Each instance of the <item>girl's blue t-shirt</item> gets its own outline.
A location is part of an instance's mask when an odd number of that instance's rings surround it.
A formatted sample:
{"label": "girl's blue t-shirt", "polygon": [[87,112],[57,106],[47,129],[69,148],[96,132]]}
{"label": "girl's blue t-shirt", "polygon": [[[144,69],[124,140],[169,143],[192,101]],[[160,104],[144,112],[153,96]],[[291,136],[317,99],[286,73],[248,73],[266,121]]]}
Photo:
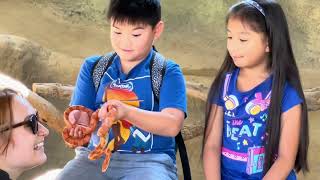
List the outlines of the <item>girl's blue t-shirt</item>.
{"label": "girl's blue t-shirt", "polygon": [[[268,119],[268,111],[270,103],[272,82],[272,75],[251,90],[244,92],[240,92],[237,88],[237,80],[239,72],[239,68],[236,68],[232,73],[226,74],[224,83],[220,91],[219,95],[212,99],[212,103],[223,107],[224,114],[223,127],[223,136],[221,153],[221,173],[222,179],[263,179],[263,169],[265,152],[264,145],[264,140],[266,137],[266,122]],[[284,94],[282,101],[281,112],[285,112],[294,106],[302,103],[302,100],[295,89],[290,84],[286,83],[283,94]],[[292,171],[287,178],[291,180],[296,179],[295,171]]]}
{"label": "girl's blue t-shirt", "polygon": [[[92,78],[92,73],[93,67],[99,58],[101,56],[95,56],[87,58],[80,69],[73,95],[70,105],[82,105],[93,110],[95,110],[101,107],[103,103],[103,93],[108,92],[107,96],[115,99],[119,98],[123,100],[123,98],[128,100],[136,99],[140,100],[138,108],[150,111],[160,111],[166,108],[176,108],[182,111],[186,114],[187,112],[186,87],[184,78],[181,70],[179,66],[171,60],[167,60],[166,70],[162,82],[160,90],[159,102],[156,101],[153,93],[150,72],[150,64],[152,53],[156,53],[152,49],[147,57],[132,69],[128,74],[124,74],[121,69],[120,57],[116,56],[112,64],[104,74],[101,80],[99,88],[96,94]],[[165,153],[169,155],[175,163],[176,157],[175,150],[176,146],[174,137],[167,137],[154,134],[143,130],[127,122],[122,123],[122,125],[125,129],[125,133],[130,133],[129,137],[126,143],[120,146],[120,147],[117,151],[121,153]],[[97,131],[100,125],[100,123],[91,138],[88,148],[93,150],[98,144],[100,139],[97,135]],[[108,142],[114,139],[114,134],[110,129]]]}

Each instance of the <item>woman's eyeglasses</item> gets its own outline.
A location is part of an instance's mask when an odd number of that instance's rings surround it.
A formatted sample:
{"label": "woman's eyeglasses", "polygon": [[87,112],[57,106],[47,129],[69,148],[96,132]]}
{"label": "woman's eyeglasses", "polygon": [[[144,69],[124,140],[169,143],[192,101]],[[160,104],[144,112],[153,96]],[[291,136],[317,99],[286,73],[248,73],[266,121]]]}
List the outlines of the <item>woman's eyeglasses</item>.
{"label": "woman's eyeglasses", "polygon": [[32,114],[27,116],[24,121],[21,122],[13,125],[10,127],[5,128],[1,130],[0,131],[1,133],[6,131],[10,129],[16,128],[21,126],[26,125],[31,128],[32,132],[36,135],[38,132],[38,123],[39,119],[38,112],[35,113],[37,114]]}

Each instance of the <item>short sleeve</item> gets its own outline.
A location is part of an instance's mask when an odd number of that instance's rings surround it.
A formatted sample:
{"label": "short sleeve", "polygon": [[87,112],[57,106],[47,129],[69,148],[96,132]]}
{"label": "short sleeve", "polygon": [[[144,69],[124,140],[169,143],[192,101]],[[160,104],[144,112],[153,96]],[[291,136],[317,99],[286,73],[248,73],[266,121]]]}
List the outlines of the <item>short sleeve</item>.
{"label": "short sleeve", "polygon": [[92,75],[93,67],[100,56],[93,56],[86,58],[80,69],[75,86],[71,100],[70,105],[81,105],[91,109],[94,110],[96,109],[95,104],[96,94],[92,78]]}
{"label": "short sleeve", "polygon": [[159,105],[159,111],[166,108],[176,108],[184,112],[186,117],[187,113],[187,104],[186,85],[185,80],[183,76],[182,72],[180,68],[177,64],[172,61],[167,60],[167,63],[166,70],[162,83],[160,90]]}
{"label": "short sleeve", "polygon": [[218,86],[220,87],[218,87],[216,92],[212,92],[211,104],[215,104],[219,106],[223,106],[222,107],[224,106],[223,95],[224,86],[225,80],[225,76],[224,74],[223,79]]}
{"label": "short sleeve", "polygon": [[284,90],[284,95],[282,101],[282,105],[281,109],[282,113],[287,111],[296,105],[297,105],[303,102],[302,98],[299,95],[296,89],[293,88],[290,84],[286,83]]}

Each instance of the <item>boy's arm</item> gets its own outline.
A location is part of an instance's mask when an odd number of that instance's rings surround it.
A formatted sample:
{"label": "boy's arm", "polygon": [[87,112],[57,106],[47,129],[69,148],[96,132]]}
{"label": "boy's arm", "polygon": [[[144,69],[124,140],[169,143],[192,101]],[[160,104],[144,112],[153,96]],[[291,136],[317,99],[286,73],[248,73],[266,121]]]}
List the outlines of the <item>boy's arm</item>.
{"label": "boy's arm", "polygon": [[150,111],[144,110],[131,106],[125,104],[117,100],[110,100],[103,105],[99,113],[99,117],[108,121],[107,107],[110,106],[115,108],[117,113],[115,119],[124,119],[138,127],[144,130],[158,135],[174,137],[178,134],[182,127],[184,119],[184,112],[178,109],[174,108],[166,108],[159,112]]}
{"label": "boy's arm", "polygon": [[[86,59],[85,60],[81,67],[77,78],[76,83],[71,100],[70,105],[70,106],[77,105],[81,105],[86,107],[92,110],[95,110],[95,102],[96,94],[92,78],[92,73],[93,67],[96,62],[99,58],[99,56],[93,56]],[[89,125],[89,119],[88,115],[83,115],[87,113],[85,112],[81,112],[77,110],[75,110],[69,113],[69,122],[72,124],[76,124]],[[75,128],[71,128],[69,134],[71,136],[72,136],[76,138],[83,137],[83,133],[79,130],[79,126]]]}
{"label": "boy's arm", "polygon": [[92,75],[93,67],[98,59],[99,59],[99,56],[93,56],[86,59],[85,60],[80,69],[80,71],[78,75],[73,93],[71,100],[70,105],[81,105],[86,107],[92,110],[95,110],[95,102],[96,94],[92,78]]}
{"label": "boy's arm", "polygon": [[223,126],[223,109],[222,107],[215,104],[213,104],[211,108],[211,111],[207,126],[207,129],[205,135],[204,142],[203,157],[203,161],[204,171],[206,179],[211,180],[220,180],[221,178],[221,169],[220,165],[221,151],[222,138]]}
{"label": "boy's arm", "polygon": [[[186,90],[185,81],[183,76],[181,70],[178,65],[171,61],[167,61],[167,65],[165,75],[162,82],[160,90],[159,103],[159,112],[143,110],[136,108],[128,106],[118,101],[114,100],[110,100],[103,106],[106,107],[109,105],[116,107],[117,111],[117,119],[125,119],[127,120],[136,126],[146,131],[159,135],[175,137],[181,129],[184,119],[186,116],[186,108],[187,104],[186,99]],[[102,108],[102,112],[104,111],[106,114],[106,108]]]}
{"label": "boy's arm", "polygon": [[296,157],[298,149],[300,129],[302,109],[300,103],[282,114],[281,119],[281,127],[279,147],[278,157],[267,173],[264,177],[263,180],[274,179],[286,179],[290,172],[294,167]]}

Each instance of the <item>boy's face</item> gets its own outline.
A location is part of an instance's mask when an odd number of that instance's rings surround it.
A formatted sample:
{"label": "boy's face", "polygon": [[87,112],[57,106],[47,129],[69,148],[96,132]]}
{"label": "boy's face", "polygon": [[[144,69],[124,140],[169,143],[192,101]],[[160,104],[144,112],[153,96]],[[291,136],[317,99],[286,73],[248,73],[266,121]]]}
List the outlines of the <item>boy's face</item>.
{"label": "boy's face", "polygon": [[127,22],[121,23],[123,22],[118,22],[111,20],[111,29],[110,33],[111,43],[114,50],[120,57],[121,61],[139,61],[144,59],[148,54],[151,49],[153,43],[160,35],[163,29],[163,22],[161,21],[153,28],[149,25],[141,24],[133,25]]}

